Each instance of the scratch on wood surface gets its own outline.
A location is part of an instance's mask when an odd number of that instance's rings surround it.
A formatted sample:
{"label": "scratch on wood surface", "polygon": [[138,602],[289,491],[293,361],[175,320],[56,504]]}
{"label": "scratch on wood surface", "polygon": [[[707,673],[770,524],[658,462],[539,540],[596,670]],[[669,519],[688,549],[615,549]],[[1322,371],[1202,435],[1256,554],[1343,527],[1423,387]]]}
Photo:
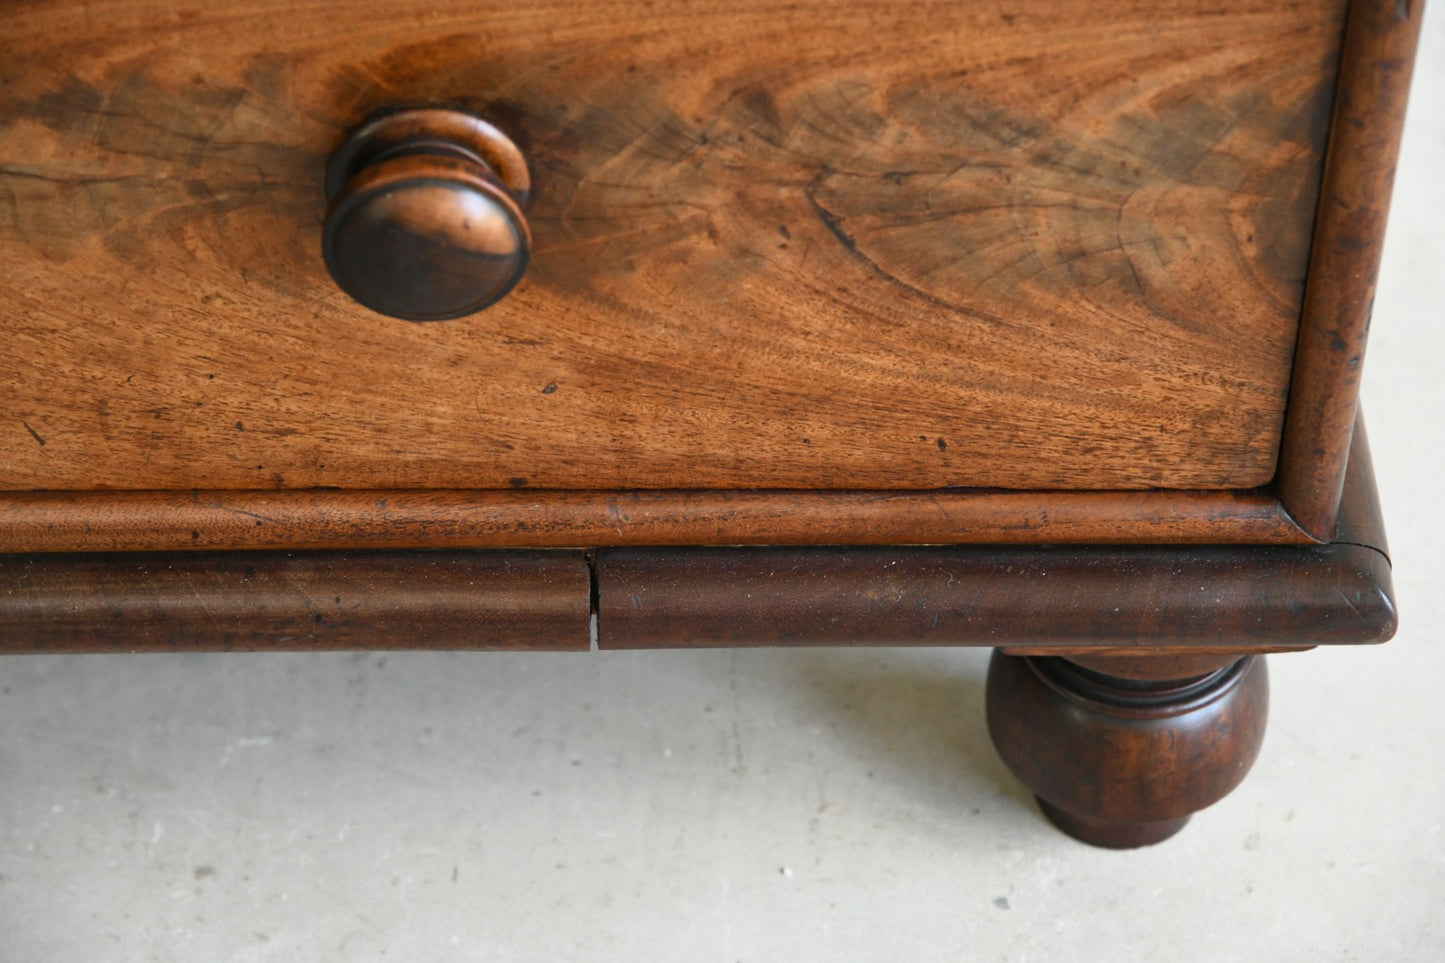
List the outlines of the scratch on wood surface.
{"label": "scratch on wood surface", "polygon": [[1369,620],[1366,617],[1359,609],[1353,601],[1339,588],[1335,588],[1334,592],[1363,623]]}

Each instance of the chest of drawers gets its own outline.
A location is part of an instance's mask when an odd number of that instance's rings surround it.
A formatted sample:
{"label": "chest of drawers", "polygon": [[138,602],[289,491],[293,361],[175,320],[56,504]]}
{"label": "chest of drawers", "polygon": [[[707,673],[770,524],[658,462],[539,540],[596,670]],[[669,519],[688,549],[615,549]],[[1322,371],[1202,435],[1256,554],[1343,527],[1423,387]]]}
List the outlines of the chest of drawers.
{"label": "chest of drawers", "polygon": [[[1264,652],[1387,638],[1394,628],[1388,565],[1355,398],[1421,3],[1170,0],[905,2],[428,3],[118,1],[85,5],[16,3],[0,14],[10,54],[0,69],[0,393],[0,599],[7,651],[199,647],[544,647],[898,643],[996,645],[989,723],[1001,752],[1064,829],[1097,843],[1131,846],[1165,837],[1243,777],[1264,729]],[[453,283],[485,287],[463,316],[445,306]]]}

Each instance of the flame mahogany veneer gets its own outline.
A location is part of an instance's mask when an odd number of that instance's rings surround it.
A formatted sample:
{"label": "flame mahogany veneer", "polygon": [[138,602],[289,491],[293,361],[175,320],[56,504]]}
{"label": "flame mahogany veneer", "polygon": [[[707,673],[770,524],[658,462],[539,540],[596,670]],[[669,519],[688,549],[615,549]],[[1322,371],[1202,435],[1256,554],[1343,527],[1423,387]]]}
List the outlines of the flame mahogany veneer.
{"label": "flame mahogany veneer", "polygon": [[[1422,2],[1418,0],[1100,0],[987,0],[942,4],[815,0],[669,0],[644,8],[623,0],[438,0],[421,15],[395,0],[20,2],[0,10],[0,323],[0,652],[357,648],[561,649],[826,644],[992,645],[987,725],[1002,756],[1062,830],[1100,846],[1139,846],[1164,839],[1242,780],[1264,737],[1267,653],[1387,639],[1395,628],[1390,569],[1356,396]],[[322,256],[326,163],[359,125],[392,107],[408,110],[403,157],[387,142],[345,172],[347,206],[326,223],[333,267],[400,317],[446,317],[458,291],[506,294],[478,314],[419,324],[371,313],[337,288]],[[440,106],[476,117],[508,150],[485,158],[430,128]],[[468,206],[490,197],[513,233],[477,225]]]}

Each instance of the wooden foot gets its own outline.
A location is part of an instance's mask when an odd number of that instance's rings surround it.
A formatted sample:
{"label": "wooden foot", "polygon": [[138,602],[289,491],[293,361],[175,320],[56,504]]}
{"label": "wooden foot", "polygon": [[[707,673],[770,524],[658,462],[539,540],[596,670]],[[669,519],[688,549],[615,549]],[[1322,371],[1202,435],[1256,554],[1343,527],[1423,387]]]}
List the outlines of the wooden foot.
{"label": "wooden foot", "polygon": [[1063,658],[1010,656],[995,650],[987,680],[987,715],[991,737],[1006,766],[1035,794],[1045,815],[1064,832],[1091,845],[1127,849],[1160,842],[1181,830],[1192,814],[1223,798],[1240,783],[1257,756],[1266,724],[1268,685],[1263,656],[1249,656],[1220,665],[1201,665],[1202,673],[1175,679],[1158,679],[1161,660],[1131,656],[1090,660],[1088,669]]}

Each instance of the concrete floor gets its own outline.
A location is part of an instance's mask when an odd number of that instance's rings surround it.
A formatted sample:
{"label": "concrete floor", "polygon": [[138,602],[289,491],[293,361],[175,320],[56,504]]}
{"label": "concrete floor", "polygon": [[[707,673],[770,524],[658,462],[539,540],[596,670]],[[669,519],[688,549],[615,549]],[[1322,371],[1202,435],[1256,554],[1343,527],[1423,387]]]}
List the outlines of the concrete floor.
{"label": "concrete floor", "polygon": [[1445,961],[1445,653],[1431,627],[1445,624],[1445,511],[1439,499],[1445,302],[1445,189],[1445,10],[1429,13],[1364,392],[1392,544],[1403,629],[1391,645],[1272,657],[1271,731],[1246,784],[1167,844],[1137,852],[1102,852],[1074,843],[1048,827],[990,750],[981,709],[986,651],[747,651],[548,655],[485,654],[23,657],[0,660],[0,963],[131,961],[610,960],[914,960]]}

